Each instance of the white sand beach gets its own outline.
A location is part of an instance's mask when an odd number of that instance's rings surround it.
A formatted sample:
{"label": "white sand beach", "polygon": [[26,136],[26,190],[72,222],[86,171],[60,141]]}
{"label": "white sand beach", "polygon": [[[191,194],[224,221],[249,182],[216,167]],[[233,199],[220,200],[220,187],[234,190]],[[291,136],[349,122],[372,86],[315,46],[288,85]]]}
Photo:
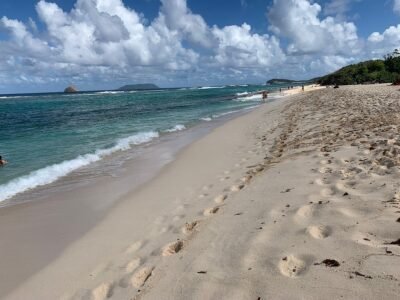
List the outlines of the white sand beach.
{"label": "white sand beach", "polygon": [[[400,292],[400,200],[399,161],[400,92],[398,88],[386,85],[365,85],[334,88],[310,88],[261,106],[252,112],[230,121],[188,146],[153,179],[123,197],[95,227],[65,249],[43,268],[22,282],[15,277],[15,287],[2,298],[9,299],[263,299],[398,299]],[[24,262],[10,259],[3,264],[2,272],[24,268]],[[10,235],[15,224],[9,221]],[[11,213],[18,214],[18,206]]]}

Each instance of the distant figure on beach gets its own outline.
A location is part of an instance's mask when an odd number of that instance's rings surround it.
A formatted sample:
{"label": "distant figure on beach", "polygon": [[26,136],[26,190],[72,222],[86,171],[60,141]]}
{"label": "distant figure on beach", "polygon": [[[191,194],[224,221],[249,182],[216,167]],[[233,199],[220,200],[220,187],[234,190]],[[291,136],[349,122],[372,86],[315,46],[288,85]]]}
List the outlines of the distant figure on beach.
{"label": "distant figure on beach", "polygon": [[263,101],[265,101],[268,97],[268,92],[267,91],[263,91],[262,96]]}
{"label": "distant figure on beach", "polygon": [[280,88],[280,92],[282,92],[282,88]]}
{"label": "distant figure on beach", "polygon": [[340,88],[339,87],[339,85],[337,84],[335,84],[334,89]]}
{"label": "distant figure on beach", "polygon": [[5,166],[3,165],[7,164],[7,161],[2,158],[2,156],[0,156],[0,166]]}
{"label": "distant figure on beach", "polygon": [[302,85],[302,91],[304,91],[304,85]]}

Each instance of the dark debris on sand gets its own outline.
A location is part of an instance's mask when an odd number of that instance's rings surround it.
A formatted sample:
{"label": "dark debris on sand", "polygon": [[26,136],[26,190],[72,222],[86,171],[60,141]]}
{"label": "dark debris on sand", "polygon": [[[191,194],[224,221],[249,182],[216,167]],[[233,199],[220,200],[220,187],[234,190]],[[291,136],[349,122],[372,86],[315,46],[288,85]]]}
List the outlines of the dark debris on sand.
{"label": "dark debris on sand", "polygon": [[400,238],[395,241],[389,242],[390,243],[386,243],[384,244],[391,245],[395,245],[400,246]]}
{"label": "dark debris on sand", "polygon": [[326,259],[324,260],[320,263],[316,263],[313,265],[319,265],[323,264],[328,267],[339,267],[340,265],[341,264],[337,261],[333,259]]}
{"label": "dark debris on sand", "polygon": [[357,271],[353,272],[352,273],[357,276],[366,278],[367,279],[372,279],[372,277],[368,275],[363,274]]}

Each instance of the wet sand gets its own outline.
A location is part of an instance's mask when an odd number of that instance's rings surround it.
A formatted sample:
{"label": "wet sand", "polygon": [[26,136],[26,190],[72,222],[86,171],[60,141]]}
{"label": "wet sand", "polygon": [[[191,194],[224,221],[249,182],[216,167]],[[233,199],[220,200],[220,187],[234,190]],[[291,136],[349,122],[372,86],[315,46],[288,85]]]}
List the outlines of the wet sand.
{"label": "wet sand", "polygon": [[83,236],[107,215],[111,208],[118,203],[123,196],[133,191],[156,175],[162,167],[171,162],[181,150],[194,141],[205,135],[228,120],[241,115],[249,111],[244,111],[210,122],[206,122],[182,132],[169,134],[156,141],[136,148],[129,152],[120,152],[99,162],[78,170],[56,182],[18,195],[7,201],[1,202],[0,213],[0,269],[8,271],[0,273],[0,298],[6,295],[27,279],[44,268],[59,256],[69,245]]}

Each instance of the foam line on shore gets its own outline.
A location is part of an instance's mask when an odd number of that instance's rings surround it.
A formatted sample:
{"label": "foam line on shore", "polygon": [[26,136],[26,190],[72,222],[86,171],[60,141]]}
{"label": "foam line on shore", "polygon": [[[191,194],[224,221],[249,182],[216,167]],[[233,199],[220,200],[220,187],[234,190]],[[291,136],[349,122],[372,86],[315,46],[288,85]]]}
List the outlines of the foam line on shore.
{"label": "foam line on shore", "polygon": [[166,130],[164,131],[167,132],[171,133],[173,132],[185,130],[186,128],[185,126],[181,124],[178,124],[173,127]]}
{"label": "foam line on shore", "polygon": [[67,160],[60,163],[54,164],[32,172],[26,175],[14,179],[7,183],[0,186],[0,202],[9,199],[18,194],[37,187],[52,183],[60,178],[65,176],[74,171],[91,163],[98,161],[114,152],[128,150],[132,148],[132,146],[142,144],[150,141],[159,136],[158,132],[151,131],[149,132],[143,132],[124,138],[118,140],[115,145],[109,148],[101,149],[97,150],[93,153],[89,153],[84,155],[80,155],[72,160]]}

